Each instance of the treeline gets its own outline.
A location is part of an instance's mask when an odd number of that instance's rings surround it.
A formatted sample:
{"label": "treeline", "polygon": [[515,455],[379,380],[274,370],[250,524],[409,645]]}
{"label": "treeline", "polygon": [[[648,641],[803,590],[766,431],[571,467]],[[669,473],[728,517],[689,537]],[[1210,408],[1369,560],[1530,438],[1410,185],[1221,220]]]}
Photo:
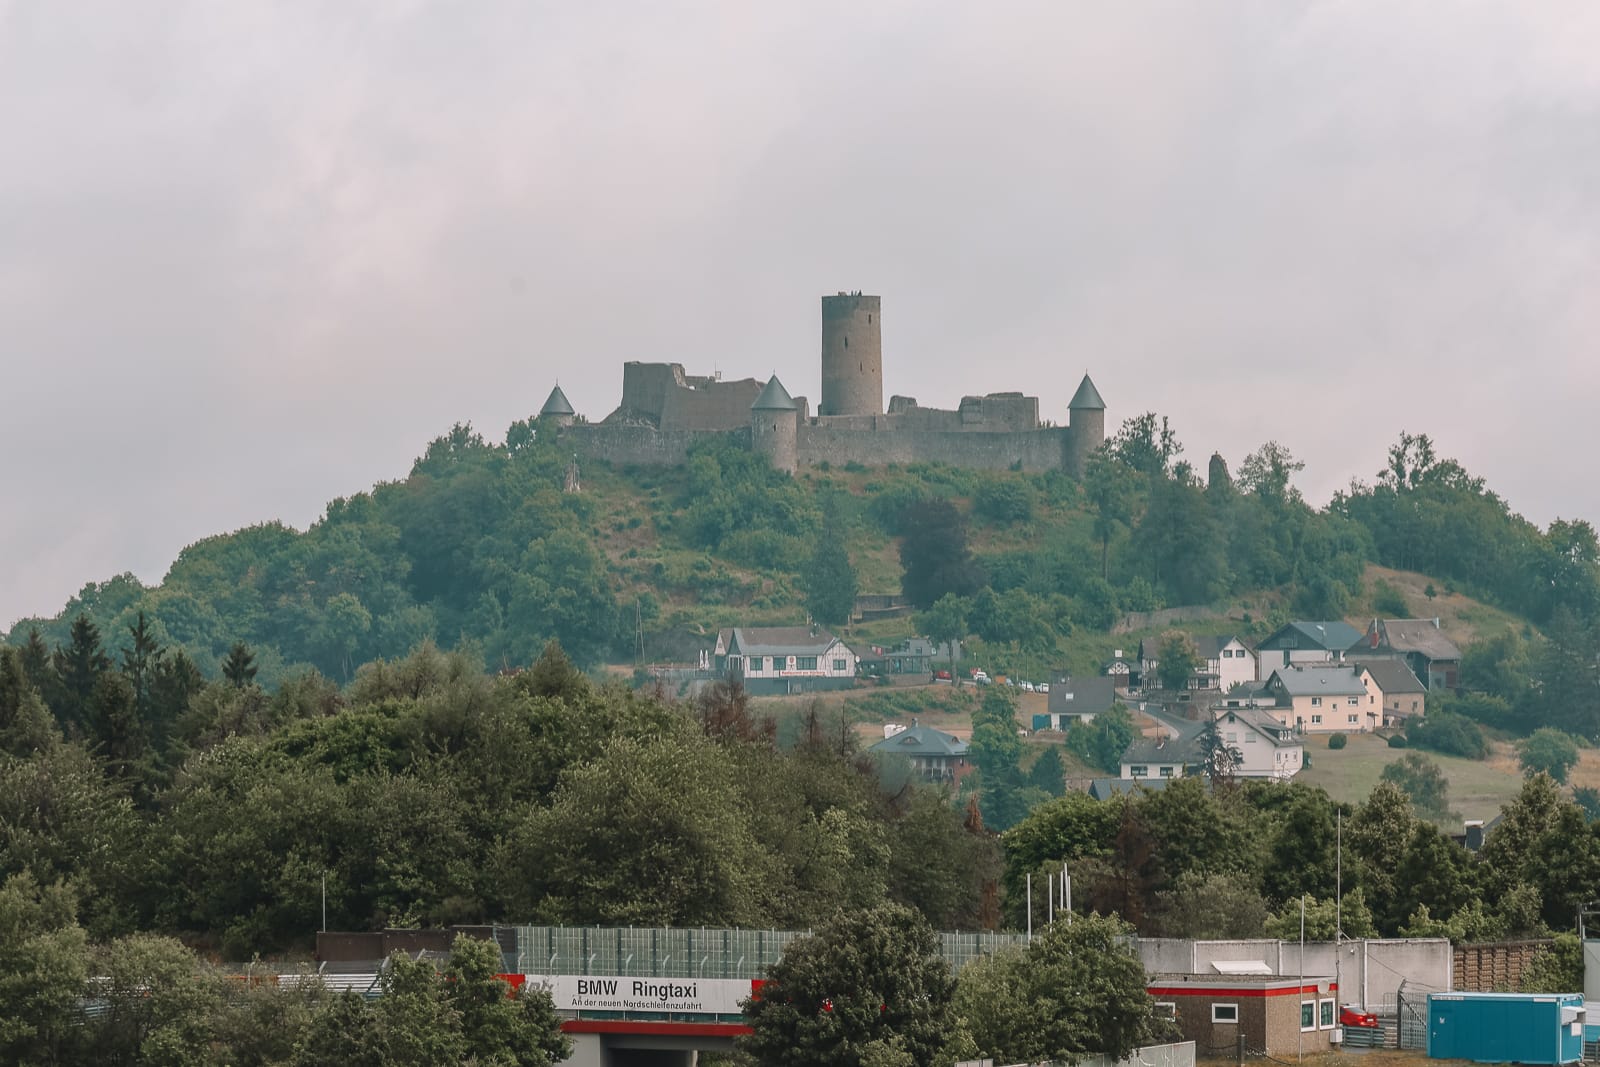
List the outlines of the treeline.
{"label": "treeline", "polygon": [[230,974],[206,965],[178,940],[137,933],[94,945],[76,920],[70,890],[41,886],[22,874],[0,885],[0,1005],[0,1060],[8,1064],[98,1067],[157,1064],[167,1067],[393,1067],[404,1064],[494,1064],[506,1067],[549,1067],[572,1054],[549,994],[543,991],[511,991],[499,978],[502,956],[494,943],[458,938],[447,961],[411,960],[401,953],[385,964],[372,1001],[352,992],[332,995],[316,975],[291,972],[282,979],[263,965]]}
{"label": "treeline", "polygon": [[[278,950],[316,930],[325,883],[329,927],[347,929],[485,922],[810,926],[840,907],[902,901],[942,927],[984,926],[998,872],[995,842],[941,791],[913,783],[906,768],[883,769],[860,755],[852,723],[814,708],[783,721],[753,717],[739,689],[716,688],[694,705],[589,682],[553,644],[530,671],[489,677],[478,659],[425,646],[403,661],[369,663],[343,691],[312,671],[268,693],[246,677],[203,684],[175,716],[157,723],[138,718],[129,667],[100,662],[81,721],[67,718],[43,694],[67,691],[48,661],[37,678],[17,649],[0,651],[0,878],[25,873],[41,886],[66,886],[90,935],[100,939],[145,929],[200,937],[230,960]],[[107,734],[97,723],[128,724]]]}

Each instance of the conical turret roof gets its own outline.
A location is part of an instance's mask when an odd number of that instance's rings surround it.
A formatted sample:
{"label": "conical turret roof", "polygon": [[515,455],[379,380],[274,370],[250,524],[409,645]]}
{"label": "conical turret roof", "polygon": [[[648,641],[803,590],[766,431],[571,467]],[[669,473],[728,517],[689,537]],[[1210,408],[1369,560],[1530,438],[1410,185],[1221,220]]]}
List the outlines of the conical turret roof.
{"label": "conical turret roof", "polygon": [[556,384],[540,411],[540,416],[571,416],[576,414],[573,408],[560,387]]}
{"label": "conical turret roof", "polygon": [[798,410],[798,406],[774,373],[752,406],[752,410],[782,410],[787,411]]}
{"label": "conical turret roof", "polygon": [[1070,410],[1104,410],[1106,406],[1098,391],[1087,373],[1086,373],[1078,389],[1074,395],[1069,405]]}

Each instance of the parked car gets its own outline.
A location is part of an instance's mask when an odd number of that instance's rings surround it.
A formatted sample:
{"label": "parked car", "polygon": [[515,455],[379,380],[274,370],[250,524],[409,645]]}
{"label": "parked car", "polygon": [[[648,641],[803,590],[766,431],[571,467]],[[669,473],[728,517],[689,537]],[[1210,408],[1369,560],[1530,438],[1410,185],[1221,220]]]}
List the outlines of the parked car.
{"label": "parked car", "polygon": [[1368,1012],[1363,1012],[1350,1005],[1342,1005],[1340,1012],[1340,1024],[1345,1027],[1366,1028],[1377,1028],[1379,1024],[1375,1014]]}
{"label": "parked car", "polygon": [[989,675],[984,671],[980,669],[973,669],[971,675],[973,682],[979,685],[990,685],[992,680]]}
{"label": "parked car", "polygon": [[1025,692],[1032,693],[1036,691],[1034,684],[1028,681],[1022,681],[1020,685],[1021,690]]}
{"label": "parked car", "polygon": [[936,681],[945,681],[947,682],[952,680],[952,675],[950,671],[945,669],[941,669],[934,672],[934,677]]}
{"label": "parked car", "polygon": [[1040,682],[1036,687],[1036,692],[1048,694],[1050,690],[1049,683]]}

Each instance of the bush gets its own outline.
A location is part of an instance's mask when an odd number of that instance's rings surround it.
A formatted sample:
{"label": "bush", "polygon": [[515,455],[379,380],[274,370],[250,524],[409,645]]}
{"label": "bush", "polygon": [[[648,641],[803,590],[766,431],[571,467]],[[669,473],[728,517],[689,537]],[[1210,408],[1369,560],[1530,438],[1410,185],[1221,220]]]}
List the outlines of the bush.
{"label": "bush", "polygon": [[1347,746],[1348,738],[1346,734],[1342,733],[1333,733],[1328,740],[1328,748],[1332,750],[1338,750],[1343,749]]}
{"label": "bush", "polygon": [[1480,727],[1464,716],[1450,712],[1440,712],[1408,723],[1407,732],[1411,746],[1470,759],[1481,759],[1488,755],[1489,747]]}
{"label": "bush", "polygon": [[1388,747],[1395,749],[1403,749],[1407,747],[1407,740],[1404,734],[1396,734],[1389,736],[1387,743]]}

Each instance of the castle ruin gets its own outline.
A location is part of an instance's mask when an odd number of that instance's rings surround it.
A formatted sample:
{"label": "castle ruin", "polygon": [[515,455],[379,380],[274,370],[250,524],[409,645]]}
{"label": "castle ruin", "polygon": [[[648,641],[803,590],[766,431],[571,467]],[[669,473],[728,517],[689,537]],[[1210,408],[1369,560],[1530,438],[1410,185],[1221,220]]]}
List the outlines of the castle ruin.
{"label": "castle ruin", "polygon": [[804,467],[855,462],[867,466],[937,462],[965,468],[1033,471],[1063,470],[1081,477],[1091,454],[1104,441],[1105,405],[1087,373],[1069,403],[1070,423],[1058,426],[1040,422],[1038,398],[1015,391],[963,397],[957,410],[923,408],[911,396],[892,396],[885,411],[883,400],[881,298],[844,292],[822,298],[821,392],[815,415],[805,397],[792,397],[775,375],[767,381],[689,376],[678,363],[625,362],[621,404],[598,424],[580,420],[558,385],[554,388],[539,415],[560,427],[561,439],[582,455],[618,464],[673,465],[685,462],[691,444],[711,434],[731,435],[768,458],[775,468],[792,473]]}

